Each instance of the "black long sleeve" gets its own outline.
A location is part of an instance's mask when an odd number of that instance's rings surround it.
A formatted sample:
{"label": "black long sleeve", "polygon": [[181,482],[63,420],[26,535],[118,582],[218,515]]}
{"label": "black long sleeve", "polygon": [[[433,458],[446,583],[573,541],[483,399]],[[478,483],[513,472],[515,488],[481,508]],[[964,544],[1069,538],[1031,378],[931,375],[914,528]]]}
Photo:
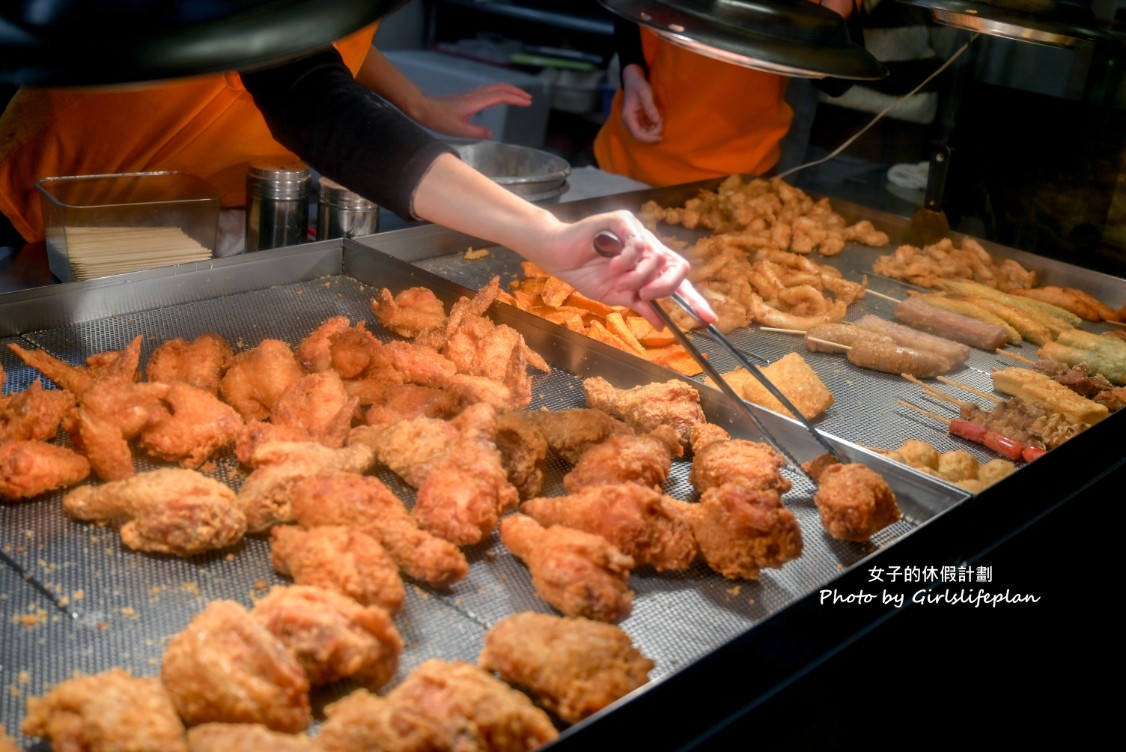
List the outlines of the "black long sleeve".
{"label": "black long sleeve", "polygon": [[618,55],[620,70],[624,70],[629,64],[636,64],[642,67],[647,78],[649,73],[648,66],[644,58],[641,40],[640,27],[634,23],[616,15],[613,22],[614,28],[615,47]]}
{"label": "black long sleeve", "polygon": [[413,193],[428,168],[441,153],[457,153],[451,146],[433,137],[388,102],[358,84],[333,47],[300,59],[262,70],[243,74],[241,78],[275,138],[320,173],[409,220]]}

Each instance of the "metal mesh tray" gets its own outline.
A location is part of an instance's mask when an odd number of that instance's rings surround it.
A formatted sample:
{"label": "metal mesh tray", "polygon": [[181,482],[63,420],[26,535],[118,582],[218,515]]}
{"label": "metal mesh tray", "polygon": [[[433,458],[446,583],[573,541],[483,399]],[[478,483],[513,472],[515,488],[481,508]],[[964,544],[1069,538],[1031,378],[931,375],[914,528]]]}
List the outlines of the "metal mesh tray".
{"label": "metal mesh tray", "polygon": [[[0,666],[6,691],[0,700],[0,721],[17,741],[26,700],[79,672],[96,673],[119,665],[139,675],[157,675],[166,640],[178,632],[212,599],[232,599],[246,606],[284,580],[270,568],[266,539],[250,535],[232,549],[187,560],[130,551],[122,545],[114,528],[71,521],[61,512],[60,493],[27,502],[0,506],[0,549],[30,575],[64,598],[77,619],[66,616],[8,566],[0,565]],[[79,283],[0,301],[0,310],[14,327],[31,320],[55,322],[48,328],[27,327],[1,343],[0,356],[12,389],[22,389],[37,375],[13,357],[5,345],[13,340],[77,363],[90,353],[123,347],[137,333],[145,334],[144,357],[162,340],[216,331],[240,350],[271,336],[294,343],[331,315],[366,321],[378,337],[390,338],[370,316],[370,298],[379,286],[395,291],[417,284],[429,285],[448,305],[467,290],[351,241],[338,241],[135,275],[94,285]],[[785,498],[804,530],[805,555],[780,570],[766,570],[758,582],[728,581],[703,567],[669,575],[637,570],[630,579],[636,594],[632,615],[621,625],[656,664],[651,679],[663,679],[748,630],[966,498],[960,491],[888,462],[852,444],[833,439],[842,452],[875,466],[895,489],[906,518],[863,545],[832,540],[823,533],[807,479],[788,469],[794,488]],[[551,612],[534,594],[526,569],[494,537],[468,550],[470,576],[445,592],[411,584],[402,612],[394,620],[407,645],[395,682],[426,658],[477,660],[485,631],[505,615],[524,610]],[[512,309],[496,306],[495,318],[521,329],[530,344],[554,366],[550,374],[536,377],[532,409],[582,406],[581,378],[599,373],[620,386],[668,379],[671,373]],[[762,420],[801,462],[819,453],[819,447],[792,421],[762,410]],[[705,414],[739,436],[760,439],[751,423],[713,391],[702,392]],[[665,491],[691,500],[687,462],[677,462]],[[232,456],[218,460],[214,475],[237,488],[243,478]],[[352,689],[343,682],[314,693],[314,708]],[[410,505],[413,492],[386,470],[380,477]],[[545,494],[562,494],[561,478],[566,467],[552,465]],[[156,466],[138,456],[138,469]],[[580,725],[597,724],[598,715]]]}

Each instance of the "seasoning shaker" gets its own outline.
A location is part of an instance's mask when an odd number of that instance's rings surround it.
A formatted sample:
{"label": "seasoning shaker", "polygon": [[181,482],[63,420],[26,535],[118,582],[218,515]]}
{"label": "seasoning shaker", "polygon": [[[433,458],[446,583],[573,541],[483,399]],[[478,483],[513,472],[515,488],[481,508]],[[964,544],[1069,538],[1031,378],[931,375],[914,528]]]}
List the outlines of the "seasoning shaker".
{"label": "seasoning shaker", "polygon": [[277,158],[257,160],[248,167],[247,184],[246,248],[248,252],[300,244],[307,239],[309,219],[309,195],[310,173],[305,163],[292,159]]}
{"label": "seasoning shaker", "polygon": [[319,182],[317,240],[324,240],[343,237],[353,237],[371,234],[378,231],[379,207],[373,202],[349,190],[331,179],[321,177]]}

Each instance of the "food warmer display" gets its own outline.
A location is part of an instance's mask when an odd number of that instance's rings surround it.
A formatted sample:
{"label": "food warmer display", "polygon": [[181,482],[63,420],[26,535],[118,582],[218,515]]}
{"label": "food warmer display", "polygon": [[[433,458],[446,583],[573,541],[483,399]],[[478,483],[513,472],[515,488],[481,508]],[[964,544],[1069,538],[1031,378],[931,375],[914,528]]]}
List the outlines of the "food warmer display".
{"label": "food warmer display", "polygon": [[[758,580],[727,579],[698,562],[686,571],[634,570],[628,583],[635,592],[631,614],[619,624],[654,665],[649,683],[600,712],[563,730],[550,747],[581,749],[624,735],[637,748],[667,749],[687,746],[708,730],[746,713],[856,639],[909,608],[912,595],[959,590],[963,584],[938,580],[891,589],[907,596],[906,608],[861,597],[874,591],[872,569],[914,564],[969,571],[996,544],[1059,506],[1091,503],[1088,486],[1122,472],[1122,415],[1111,416],[977,494],[882,456],[912,437],[941,449],[967,449],[984,463],[994,455],[949,435],[944,425],[897,404],[897,399],[928,405],[917,382],[854,367],[839,354],[805,352],[799,336],[751,327],[730,333],[739,347],[766,363],[799,350],[835,396],[833,404],[814,424],[841,455],[879,471],[895,493],[903,517],[865,542],[834,540],[822,529],[810,480],[790,463],[782,472],[793,484],[783,499],[802,527],[803,555],[777,569],[764,569]],[[10,393],[26,388],[39,374],[12,355],[9,342],[78,364],[91,354],[120,349],[141,334],[143,359],[162,341],[216,331],[240,351],[271,337],[295,344],[331,316],[347,316],[386,342],[397,338],[372,318],[371,300],[384,288],[396,292],[421,285],[430,289],[448,306],[499,277],[502,290],[523,275],[516,254],[437,227],[423,226],[355,239],[342,239],[3,295],[0,299],[1,357]],[[290,582],[271,566],[267,535],[249,535],[227,549],[186,558],[132,551],[121,542],[116,526],[69,519],[56,493],[0,506],[1,596],[0,664],[5,686],[0,711],[6,731],[18,740],[27,700],[72,677],[121,667],[138,676],[157,676],[168,641],[214,600],[232,600],[249,607],[273,586]],[[477,662],[486,631],[510,613],[553,611],[532,588],[527,568],[493,534],[465,550],[470,574],[446,589],[408,581],[405,601],[394,621],[406,644],[392,685],[429,658]],[[584,407],[583,379],[599,376],[620,388],[678,379],[698,387],[705,416],[735,437],[763,441],[762,432],[717,389],[510,306],[496,303],[487,315],[518,330],[551,369],[534,377],[531,410]],[[856,302],[849,319],[869,312],[886,318],[910,286],[871,274],[873,261],[895,247],[869,248],[850,243],[840,255],[816,259],[877,291]],[[1045,283],[1081,287],[1116,307],[1126,303],[1126,281],[990,245],[989,252],[1035,269]],[[674,207],[708,184],[616,195],[558,206],[560,215],[577,216],[613,208],[637,209],[647,200]],[[813,459],[823,450],[798,422],[769,410],[751,407],[761,424],[797,463]],[[1014,363],[977,350],[955,377],[969,386],[989,392],[991,372]],[[867,217],[895,238],[907,220],[834,201],[833,208],[851,221]],[[247,474],[230,452],[205,466],[205,472],[237,490]],[[689,457],[675,460],[664,493],[693,502]],[[561,495],[566,462],[550,457],[543,495]],[[735,364],[703,335],[692,335],[720,372]],[[315,691],[315,711],[353,688],[346,680]],[[414,491],[384,467],[378,476],[409,505]],[[163,466],[137,454],[138,471]],[[1016,352],[1034,358],[1035,347],[1027,344]]]}

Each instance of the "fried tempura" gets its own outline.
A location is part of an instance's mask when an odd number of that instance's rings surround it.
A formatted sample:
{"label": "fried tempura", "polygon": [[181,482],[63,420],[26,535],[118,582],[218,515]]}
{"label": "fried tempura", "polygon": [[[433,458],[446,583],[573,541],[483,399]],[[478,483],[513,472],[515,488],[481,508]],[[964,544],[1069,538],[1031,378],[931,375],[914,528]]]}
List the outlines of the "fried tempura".
{"label": "fried tempura", "polygon": [[633,645],[629,636],[620,627],[582,618],[570,618],[530,612],[524,612],[507,617],[496,624],[485,634],[485,645],[478,662],[484,669],[496,672],[507,682],[526,692],[539,704],[568,724],[577,723],[648,682],[648,675],[654,664]]}
{"label": "fried tempura", "polygon": [[500,523],[501,540],[511,553],[524,561],[531,573],[533,586],[540,597],[565,615],[580,616],[610,623],[617,623],[625,619],[631,611],[633,592],[628,586],[628,578],[635,561],[601,536],[562,526],[545,528],[532,518],[522,514],[506,516]]}
{"label": "fried tempura", "polygon": [[283,643],[260,624],[240,604],[227,600],[214,600],[185,629],[169,639],[162,661],[161,678],[181,718],[190,726],[210,722],[259,723],[273,730],[292,733],[305,730],[311,723],[308,679],[300,665]]}
{"label": "fried tempura", "polygon": [[405,597],[405,589],[395,563],[375,538],[359,530],[341,526],[320,526],[306,529],[294,526],[278,526],[272,529],[270,539],[270,561],[278,572],[292,577],[297,584],[317,587],[335,591],[351,598],[361,604],[378,606],[393,614],[398,612]]}
{"label": "fried tempura", "polygon": [[544,526],[561,525],[601,536],[632,558],[638,566],[649,565],[660,571],[687,569],[696,558],[697,550],[692,530],[665,496],[655,489],[633,483],[591,486],[567,496],[535,498],[522,504],[520,510]]}
{"label": "fried tempura", "polygon": [[372,691],[380,689],[395,673],[404,645],[386,610],[374,605],[365,606],[332,590],[296,585],[291,587],[276,587],[255,603],[251,615],[283,642],[296,657],[313,686],[328,684],[343,678],[351,678]]}
{"label": "fried tempura", "polygon": [[669,426],[675,430],[682,446],[688,446],[693,426],[706,421],[701,405],[698,391],[688,383],[677,380],[642,385],[627,389],[617,389],[602,377],[591,377],[582,382],[588,405],[593,408],[602,410],[624,421],[638,431],[649,432],[661,426]]}
{"label": "fried tempura", "polygon": [[83,486],[69,492],[62,501],[67,514],[82,520],[127,520],[120,530],[122,541],[132,549],[187,557],[232,545],[241,539],[247,528],[246,518],[234,492],[224,484],[194,470],[163,468],[97,486]]}
{"label": "fried tempura", "polygon": [[123,669],[113,668],[100,674],[83,676],[62,682],[41,697],[29,698],[21,730],[24,735],[47,739],[55,751],[71,750],[87,752],[187,752],[183,739],[184,727],[168,694],[158,678],[152,677],[135,677]]}

